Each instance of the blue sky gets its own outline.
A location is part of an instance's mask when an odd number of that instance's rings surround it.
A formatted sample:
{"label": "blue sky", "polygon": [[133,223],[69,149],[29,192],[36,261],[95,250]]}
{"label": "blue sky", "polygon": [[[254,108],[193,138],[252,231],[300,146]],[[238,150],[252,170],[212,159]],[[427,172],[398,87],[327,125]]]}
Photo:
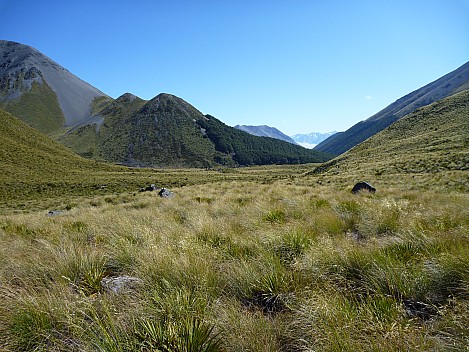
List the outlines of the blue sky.
{"label": "blue sky", "polygon": [[31,45],[78,76],[114,98],[128,91],[148,100],[162,92],[174,94],[186,100],[205,114],[211,114],[229,125],[244,124],[273,126],[288,134],[344,130],[374,114],[397,99],[459,67],[469,60],[469,0],[310,0],[270,1],[220,0],[126,1],[0,0],[0,38]]}

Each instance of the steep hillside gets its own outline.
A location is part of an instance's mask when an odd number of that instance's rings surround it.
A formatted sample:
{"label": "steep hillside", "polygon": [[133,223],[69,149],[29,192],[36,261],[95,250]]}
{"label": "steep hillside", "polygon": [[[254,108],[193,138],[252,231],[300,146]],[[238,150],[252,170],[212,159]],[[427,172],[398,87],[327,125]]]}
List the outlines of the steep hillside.
{"label": "steep hillside", "polygon": [[[168,94],[161,94],[142,105],[136,105],[137,111],[130,108],[128,113],[117,113],[105,121],[99,130],[99,146],[100,156],[105,160],[137,166],[188,166],[207,167],[211,165],[215,151],[210,141],[204,138],[201,130],[195,121],[200,118],[201,113],[183,100]],[[128,106],[130,102],[126,102],[124,106]]]}
{"label": "steep hillside", "polygon": [[276,139],[257,137],[224,124],[209,115],[205,116],[191,105],[178,97],[168,94],[161,94],[149,101],[145,101],[128,93],[113,101],[103,100],[93,116],[93,121],[88,121],[86,125],[76,126],[58,140],[84,156],[132,166],[175,167],[211,167],[217,165],[237,166],[242,165],[284,164],[328,161],[329,155],[305,149]]}
{"label": "steep hillside", "polygon": [[72,126],[82,122],[90,117],[92,103],[96,98],[106,97],[105,94],[80,79],[52,60],[35,49],[29,46],[9,41],[0,40],[0,107],[14,114],[31,126],[45,133],[51,133],[57,131],[63,126]]}
{"label": "steep hillside", "polygon": [[417,110],[340,156],[324,164],[313,171],[314,174],[333,175],[372,177],[378,179],[383,176],[393,175],[398,178],[402,175],[409,175],[433,174],[443,176],[445,172],[454,173],[451,181],[455,187],[469,187],[469,89]]}
{"label": "steep hillside", "polygon": [[257,126],[245,125],[236,125],[235,128],[256,136],[273,138],[285,141],[293,144],[297,144],[293,139],[286,135],[276,128],[264,125]]}
{"label": "steep hillside", "polygon": [[419,108],[469,88],[469,62],[459,68],[429,84],[401,98],[376,114],[364,121],[359,122],[346,131],[335,134],[324,141],[314,148],[316,150],[330,153],[335,155],[339,155],[382,130],[396,121]]}
{"label": "steep hillside", "polygon": [[67,148],[56,142],[27,125],[12,115],[0,109],[0,167],[2,175],[2,181],[21,181],[25,179],[45,180],[72,173],[77,170],[88,169],[96,166],[96,162],[82,158],[75,154]]}
{"label": "steep hillside", "polygon": [[113,172],[120,171],[117,167],[82,158],[77,155],[62,145],[54,141],[5,111],[0,110],[0,203],[10,201],[15,199],[32,200],[36,197],[41,196],[46,198],[51,196],[58,197],[63,196],[67,193],[84,192],[84,189],[96,188],[103,181],[93,177],[104,172]]}

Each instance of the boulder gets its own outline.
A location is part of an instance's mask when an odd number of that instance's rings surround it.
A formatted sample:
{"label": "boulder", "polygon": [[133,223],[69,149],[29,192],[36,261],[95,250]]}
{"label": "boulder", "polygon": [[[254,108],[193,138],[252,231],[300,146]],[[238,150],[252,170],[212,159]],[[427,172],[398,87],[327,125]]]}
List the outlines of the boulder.
{"label": "boulder", "polygon": [[161,188],[161,189],[158,193],[159,196],[161,197],[168,198],[173,196],[173,193],[169,191],[169,190],[165,188]]}
{"label": "boulder", "polygon": [[353,187],[351,192],[354,194],[356,194],[362,191],[367,191],[371,193],[375,193],[376,191],[377,190],[373,187],[367,182],[359,182]]}
{"label": "boulder", "polygon": [[137,277],[127,276],[120,276],[116,277],[106,277],[101,280],[101,286],[106,292],[111,293],[117,294],[134,289],[135,289],[137,285],[142,283],[143,281]]}

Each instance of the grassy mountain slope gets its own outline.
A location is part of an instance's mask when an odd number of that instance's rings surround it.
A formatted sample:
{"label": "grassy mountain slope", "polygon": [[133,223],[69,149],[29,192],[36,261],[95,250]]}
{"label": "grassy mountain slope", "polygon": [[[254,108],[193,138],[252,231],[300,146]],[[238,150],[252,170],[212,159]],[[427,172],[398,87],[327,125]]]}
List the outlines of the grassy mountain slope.
{"label": "grassy mountain slope", "polygon": [[315,147],[315,150],[327,152],[335,155],[339,155],[377,133],[401,118],[421,107],[429,104],[467,89],[469,85],[469,62],[459,68],[429,84],[399,99],[368,119],[358,123],[346,131],[335,134]]}
{"label": "grassy mountain slope", "polygon": [[106,95],[94,87],[80,79],[55,62],[32,47],[11,41],[0,40],[0,107],[10,112],[30,125],[48,134],[53,133],[64,126],[73,126],[80,123],[89,118],[91,110],[91,104],[97,98],[106,97]]}
{"label": "grassy mountain slope", "polygon": [[[100,139],[100,134],[103,135],[112,128],[107,128],[119,123],[119,120],[134,112],[139,108],[144,105],[145,101],[131,94],[127,93],[115,100],[108,98],[97,99],[93,102],[92,109],[92,115],[89,120],[83,122],[83,123],[73,127],[64,133],[57,136],[57,140],[70,148],[75,152],[83,157],[100,160],[104,160],[105,156],[101,156]],[[112,135],[106,137],[112,140]],[[101,129],[104,123],[104,127],[101,131]]]}
{"label": "grassy mountain slope", "polygon": [[437,174],[443,177],[445,173],[460,174],[460,182],[456,180],[451,181],[455,187],[469,188],[467,177],[469,169],[469,89],[422,108],[409,115],[342,155],[318,167],[314,172],[327,176],[338,175],[345,177],[352,175],[361,175],[376,179],[382,176],[410,174],[414,175],[429,174]]}
{"label": "grassy mountain slope", "polygon": [[212,116],[205,116],[191,105],[178,97],[168,94],[161,94],[149,101],[142,100],[130,94],[126,94],[114,101],[102,102],[100,109],[95,110],[96,120],[93,124],[74,127],[58,140],[83,156],[132,166],[181,167],[211,167],[217,165],[235,166],[240,165],[291,164],[326,161],[329,156],[319,152],[304,149],[276,139],[257,137],[224,124]]}
{"label": "grassy mountain slope", "polygon": [[0,118],[1,122],[0,127],[0,159],[2,174],[2,180],[12,182],[29,178],[33,180],[43,180],[51,179],[77,171],[90,168],[97,163],[84,159],[78,156],[68,149],[33,129],[12,115],[4,111],[0,110]]}
{"label": "grassy mountain slope", "polygon": [[63,113],[58,102],[57,97],[51,88],[46,83],[40,84],[36,82],[33,82],[29,91],[26,91],[17,99],[0,102],[0,107],[5,110],[16,116],[32,127],[44,133],[49,133],[60,130],[65,121]]}
{"label": "grassy mountain slope", "polygon": [[200,129],[195,122],[199,117],[201,113],[184,101],[174,96],[166,94],[161,94],[145,104],[135,112],[120,117],[118,113],[113,119],[107,119],[99,130],[100,146],[100,154],[105,160],[139,166],[195,166],[202,167],[211,165],[215,151],[211,142],[204,138]]}
{"label": "grassy mountain slope", "polygon": [[[80,157],[67,148],[34,129],[5,111],[0,110],[0,208],[32,209],[39,205],[43,207],[49,204],[56,206],[62,204],[62,207],[76,197],[88,197],[100,194],[110,194],[126,192],[134,192],[146,185],[153,183],[168,187],[189,183],[188,171],[182,170],[177,174],[147,169],[132,169],[125,167],[102,163]],[[195,183],[199,182],[204,175],[197,177],[192,174],[190,182]]]}

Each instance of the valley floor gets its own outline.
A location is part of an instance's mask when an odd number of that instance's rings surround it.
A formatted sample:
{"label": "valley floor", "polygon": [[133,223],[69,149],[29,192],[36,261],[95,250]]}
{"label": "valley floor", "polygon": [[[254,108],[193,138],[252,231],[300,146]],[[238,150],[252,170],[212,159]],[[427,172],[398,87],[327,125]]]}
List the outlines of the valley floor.
{"label": "valley floor", "polygon": [[[351,195],[350,190],[357,178],[344,176],[333,179],[306,175],[307,166],[291,167],[251,168],[213,172],[209,182],[196,182],[187,175],[186,185],[173,186],[174,198],[160,198],[153,192],[112,192],[102,195],[69,195],[60,202],[60,197],[43,200],[35,198],[33,210],[16,214],[5,206],[0,224],[0,351],[125,351],[129,350],[196,351],[420,351],[436,350],[465,351],[469,343],[469,193],[448,190],[451,186],[442,178],[440,183],[432,179],[433,188],[424,186],[425,175],[407,179],[377,178],[371,180],[378,190],[375,194]],[[108,283],[119,277],[124,284],[114,292]],[[64,213],[46,217],[51,203]]]}

